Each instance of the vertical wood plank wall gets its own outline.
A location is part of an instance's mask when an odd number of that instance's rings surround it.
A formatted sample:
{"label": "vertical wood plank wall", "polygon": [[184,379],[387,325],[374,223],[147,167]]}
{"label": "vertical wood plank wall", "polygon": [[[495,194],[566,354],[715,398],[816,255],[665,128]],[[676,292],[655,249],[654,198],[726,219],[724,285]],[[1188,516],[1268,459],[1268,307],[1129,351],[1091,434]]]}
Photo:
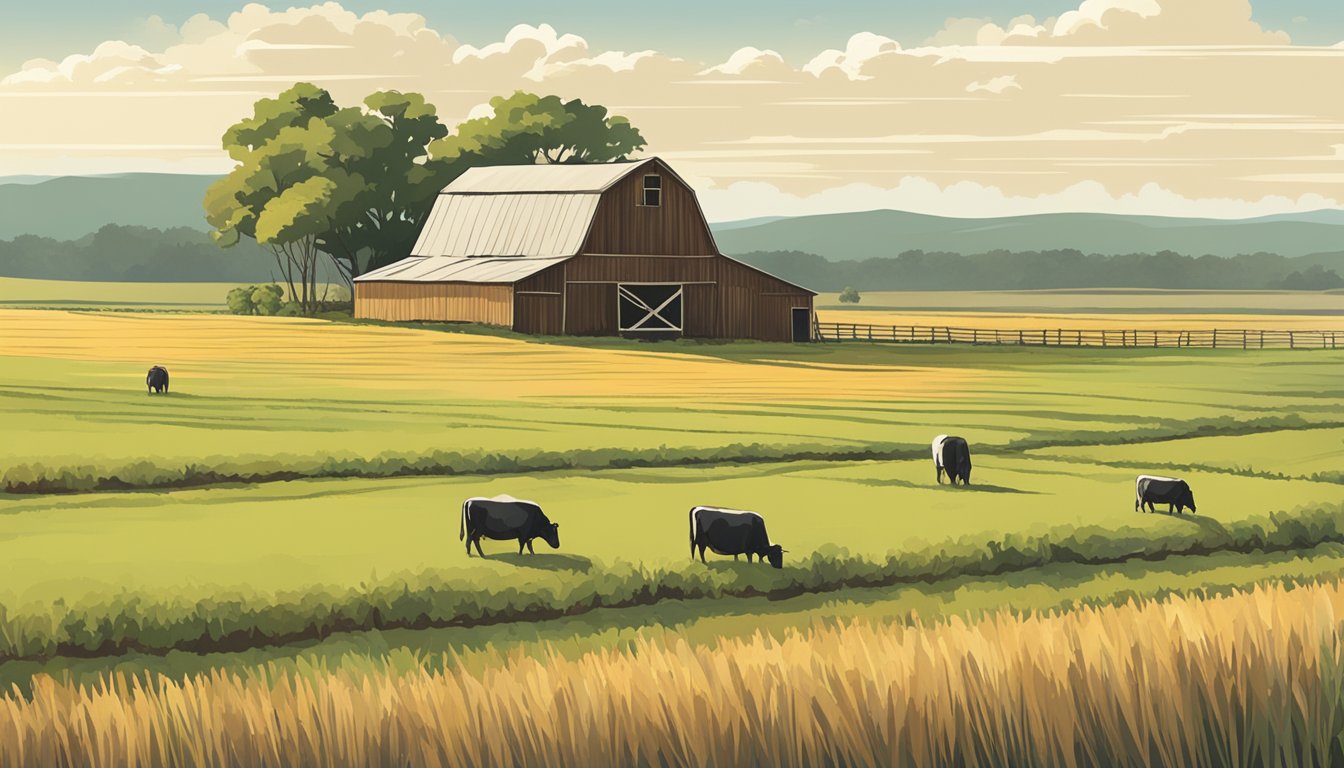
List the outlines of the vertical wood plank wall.
{"label": "vertical wood plank wall", "polygon": [[410,282],[362,282],[355,285],[355,317],[391,321],[426,321],[471,322],[509,327],[513,325],[514,306],[511,284],[493,284]]}
{"label": "vertical wood plank wall", "polygon": [[[717,251],[707,224],[703,219],[693,191],[678,180],[676,176],[658,160],[642,166],[604,192],[595,212],[594,219],[582,252],[594,254],[671,255],[714,255]],[[661,176],[661,204],[656,207],[642,206],[643,176],[656,173]]]}
{"label": "vertical wood plank wall", "polygon": [[813,308],[813,297],[799,288],[723,256],[674,258],[582,255],[518,283],[516,330],[532,333],[549,333],[555,317],[533,318],[533,312],[554,312],[554,302],[526,301],[528,291],[552,290],[563,284],[563,332],[568,335],[618,335],[616,288],[617,283],[664,283],[684,285],[683,336],[699,338],[736,338],[782,341],[792,341],[792,309],[798,307]]}

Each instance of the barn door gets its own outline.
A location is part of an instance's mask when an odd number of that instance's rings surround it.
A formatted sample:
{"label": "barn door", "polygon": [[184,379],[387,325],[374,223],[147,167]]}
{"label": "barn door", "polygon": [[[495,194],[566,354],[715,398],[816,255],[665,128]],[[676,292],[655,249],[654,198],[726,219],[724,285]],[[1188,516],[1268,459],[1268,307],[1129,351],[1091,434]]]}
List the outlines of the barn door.
{"label": "barn door", "polygon": [[811,309],[807,307],[795,307],[791,309],[792,329],[792,340],[795,342],[808,342],[812,341],[812,336]]}
{"label": "barn door", "polygon": [[683,329],[683,286],[679,284],[619,284],[617,288],[619,329],[622,333],[660,335],[680,335]]}

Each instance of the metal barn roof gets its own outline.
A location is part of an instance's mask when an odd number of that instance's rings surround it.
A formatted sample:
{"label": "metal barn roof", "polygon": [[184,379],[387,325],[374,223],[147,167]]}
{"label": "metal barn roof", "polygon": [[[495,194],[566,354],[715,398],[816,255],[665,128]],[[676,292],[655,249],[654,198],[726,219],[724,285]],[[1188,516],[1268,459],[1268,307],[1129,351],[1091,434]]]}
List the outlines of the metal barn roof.
{"label": "metal barn roof", "polygon": [[601,193],[649,159],[636,161],[590,164],[559,164],[480,167],[469,169],[445,188],[442,194],[555,193]]}
{"label": "metal barn roof", "polygon": [[576,255],[581,249],[600,199],[600,194],[507,194],[461,195],[443,192],[436,200],[411,254],[416,256],[489,257],[555,257]]}
{"label": "metal barn roof", "polygon": [[354,281],[436,282],[513,283],[526,278],[551,266],[565,261],[567,257],[551,258],[523,258],[517,257],[481,258],[431,256],[408,258],[357,277]]}

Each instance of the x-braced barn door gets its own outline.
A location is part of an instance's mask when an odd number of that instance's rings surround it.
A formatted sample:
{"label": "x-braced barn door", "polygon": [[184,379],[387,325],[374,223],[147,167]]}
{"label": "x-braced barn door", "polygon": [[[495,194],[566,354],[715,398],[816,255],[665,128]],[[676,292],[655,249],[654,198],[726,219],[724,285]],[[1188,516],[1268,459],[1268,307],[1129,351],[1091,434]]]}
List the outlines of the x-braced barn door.
{"label": "x-braced barn door", "polygon": [[683,286],[679,284],[619,284],[617,288],[619,329],[622,334],[646,334],[660,336],[680,335],[683,328]]}

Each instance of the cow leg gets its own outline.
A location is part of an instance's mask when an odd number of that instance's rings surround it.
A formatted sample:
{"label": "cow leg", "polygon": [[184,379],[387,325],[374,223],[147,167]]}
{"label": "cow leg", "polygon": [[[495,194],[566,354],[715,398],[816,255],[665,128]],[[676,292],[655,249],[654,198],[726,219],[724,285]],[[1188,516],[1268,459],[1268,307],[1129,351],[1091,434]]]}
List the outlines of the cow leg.
{"label": "cow leg", "polygon": [[706,547],[702,544],[699,548],[699,556],[702,562],[702,563],[706,563],[705,555],[705,551]]}
{"label": "cow leg", "polygon": [[941,485],[942,481],[943,470],[941,466],[936,465],[936,473],[937,483]]}
{"label": "cow leg", "polygon": [[481,557],[485,557],[480,545],[481,534],[477,533],[474,538],[474,541],[477,552]]}
{"label": "cow leg", "polygon": [[739,560],[739,556],[738,554],[734,554],[734,560],[737,561]]}
{"label": "cow leg", "polygon": [[471,554],[471,550],[474,534],[470,533],[466,536],[465,550],[466,548],[466,553],[470,558]]}
{"label": "cow leg", "polygon": [[519,542],[519,554],[521,555],[526,545],[526,540],[520,537]]}
{"label": "cow leg", "polygon": [[527,547],[529,554],[535,554],[533,547],[533,541],[529,539],[527,543]]}
{"label": "cow leg", "polygon": [[749,563],[753,562],[753,554],[749,552],[749,553],[746,554],[747,562]]}
{"label": "cow leg", "polygon": [[1173,504],[1169,504],[1169,508],[1168,513],[1169,515],[1173,513],[1175,510],[1175,505]]}

